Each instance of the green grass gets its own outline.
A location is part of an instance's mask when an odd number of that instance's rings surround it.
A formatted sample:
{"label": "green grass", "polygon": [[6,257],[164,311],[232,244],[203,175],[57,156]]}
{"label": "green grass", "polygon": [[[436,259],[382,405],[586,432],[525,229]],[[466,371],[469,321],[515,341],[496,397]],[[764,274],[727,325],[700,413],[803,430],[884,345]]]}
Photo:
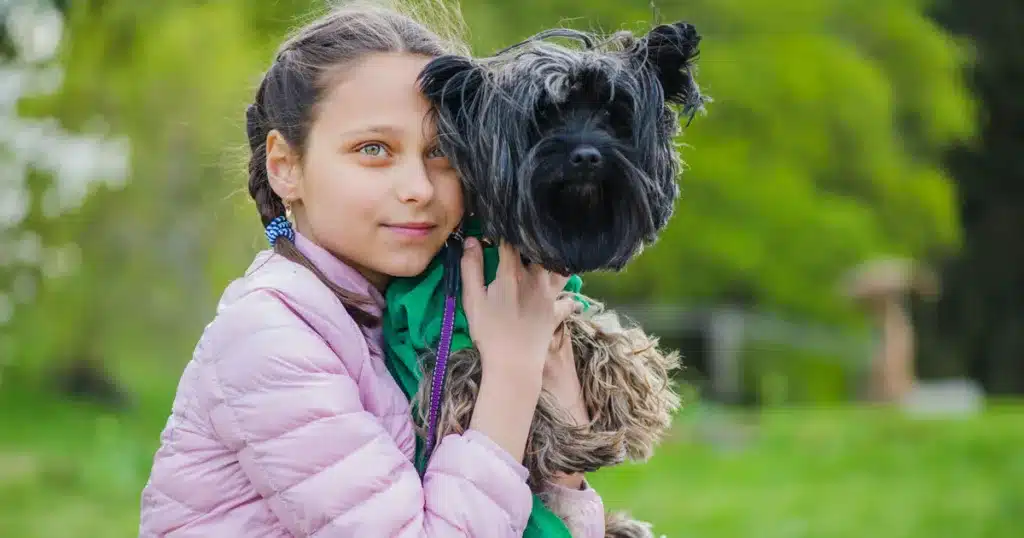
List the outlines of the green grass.
{"label": "green grass", "polygon": [[[983,416],[964,420],[912,420],[886,410],[852,408],[779,410],[757,414],[733,414],[725,422],[700,413],[681,416],[679,430],[650,463],[597,472],[592,480],[610,508],[628,509],[634,516],[653,522],[657,533],[676,538],[1017,538],[1024,534],[1024,406],[993,403]],[[115,418],[90,408],[28,394],[6,384],[0,387],[0,536],[24,538],[132,537],[137,534],[139,494],[172,396],[166,390],[143,400],[139,413]],[[741,425],[748,441],[730,449],[719,449],[702,440],[715,425]]]}
{"label": "green grass", "polygon": [[678,443],[665,446],[647,466],[629,466],[598,474],[593,481],[609,506],[630,507],[633,515],[656,523],[656,530],[672,537],[741,538],[995,538],[1024,536],[1024,414],[1020,408],[1006,406],[990,409],[983,417],[967,420],[912,420],[879,410],[842,409],[777,411],[763,414],[752,427],[752,438],[743,450],[721,451],[704,444]]}

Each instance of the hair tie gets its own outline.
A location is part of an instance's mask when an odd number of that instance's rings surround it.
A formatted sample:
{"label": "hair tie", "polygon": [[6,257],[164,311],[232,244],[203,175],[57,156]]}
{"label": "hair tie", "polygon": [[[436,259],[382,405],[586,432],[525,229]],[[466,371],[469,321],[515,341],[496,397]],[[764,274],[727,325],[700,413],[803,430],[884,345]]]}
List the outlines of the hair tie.
{"label": "hair tie", "polygon": [[295,234],[290,222],[286,216],[282,215],[275,218],[266,225],[265,234],[272,247],[279,237],[285,237],[290,241],[294,242]]}

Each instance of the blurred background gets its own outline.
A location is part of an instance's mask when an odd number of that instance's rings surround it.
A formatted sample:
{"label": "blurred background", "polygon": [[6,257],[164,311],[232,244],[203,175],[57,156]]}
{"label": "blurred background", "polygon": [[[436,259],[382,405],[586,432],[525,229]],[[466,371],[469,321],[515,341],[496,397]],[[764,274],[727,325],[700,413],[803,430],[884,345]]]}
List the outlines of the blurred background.
{"label": "blurred background", "polygon": [[[682,194],[674,219],[659,241],[621,275],[588,275],[584,290],[622,310],[685,356],[681,384],[687,404],[673,433],[650,463],[600,471],[592,479],[611,508],[628,509],[669,537],[732,538],[1006,538],[1024,536],[1024,252],[1014,238],[1024,230],[1024,4],[1019,0],[658,0],[660,20],[687,19],[704,34],[698,80],[715,101],[684,132]],[[136,535],[140,494],[181,372],[222,290],[266,243],[246,191],[244,109],[285,33],[325,8],[323,2],[293,0],[0,0],[0,537],[107,537]],[[474,51],[482,56],[551,26],[644,31],[655,17],[648,0],[465,0],[462,5]]]}

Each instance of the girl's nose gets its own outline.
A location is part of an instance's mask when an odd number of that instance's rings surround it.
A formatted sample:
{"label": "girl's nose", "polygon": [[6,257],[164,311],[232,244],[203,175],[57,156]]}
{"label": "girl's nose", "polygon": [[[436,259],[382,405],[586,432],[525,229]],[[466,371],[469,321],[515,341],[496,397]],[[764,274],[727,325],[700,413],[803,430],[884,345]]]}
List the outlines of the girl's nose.
{"label": "girl's nose", "polygon": [[408,167],[400,173],[397,182],[396,190],[399,198],[403,203],[421,204],[430,201],[434,193],[434,187],[432,182],[423,163],[418,162]]}

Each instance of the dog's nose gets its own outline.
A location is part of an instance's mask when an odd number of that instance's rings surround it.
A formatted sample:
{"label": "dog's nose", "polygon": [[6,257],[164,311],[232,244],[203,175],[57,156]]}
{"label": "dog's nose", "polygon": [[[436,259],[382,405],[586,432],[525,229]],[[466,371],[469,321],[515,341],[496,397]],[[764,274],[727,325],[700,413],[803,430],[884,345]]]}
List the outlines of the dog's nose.
{"label": "dog's nose", "polygon": [[569,158],[571,166],[580,167],[587,167],[591,168],[599,166],[602,160],[602,156],[598,149],[590,145],[578,145],[570,154]]}

